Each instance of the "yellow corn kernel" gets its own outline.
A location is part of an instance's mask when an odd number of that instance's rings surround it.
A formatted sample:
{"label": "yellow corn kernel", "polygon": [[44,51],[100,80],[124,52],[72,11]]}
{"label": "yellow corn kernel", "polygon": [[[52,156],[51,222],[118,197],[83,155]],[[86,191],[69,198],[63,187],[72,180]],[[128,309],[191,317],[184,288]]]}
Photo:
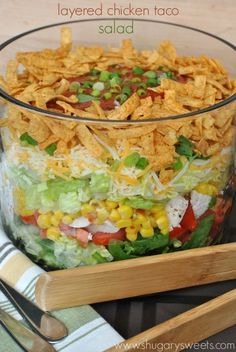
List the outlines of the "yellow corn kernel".
{"label": "yellow corn kernel", "polygon": [[138,213],[136,216],[135,220],[134,221],[136,225],[142,225],[142,222],[143,224],[146,220],[146,217],[142,214]]}
{"label": "yellow corn kernel", "polygon": [[166,216],[160,216],[157,220],[156,218],[156,223],[160,229],[168,224],[168,220]]}
{"label": "yellow corn kernel", "polygon": [[62,211],[58,210],[54,212],[54,215],[56,219],[61,220],[63,218],[64,214]]}
{"label": "yellow corn kernel", "polygon": [[119,210],[113,209],[110,214],[109,217],[109,219],[114,222],[115,222],[119,220],[120,220],[120,215],[118,211]]}
{"label": "yellow corn kernel", "polygon": [[121,205],[118,209],[118,211],[122,219],[128,219],[132,217],[133,213],[133,212],[132,208],[126,205]]}
{"label": "yellow corn kernel", "polygon": [[153,216],[151,217],[150,218],[150,222],[152,227],[156,227],[156,220]]}
{"label": "yellow corn kernel", "polygon": [[99,209],[99,207],[96,211],[97,215],[97,222],[98,224],[102,224],[106,219],[108,219],[109,214],[108,213],[106,209],[103,208]]}
{"label": "yellow corn kernel", "polygon": [[37,220],[38,226],[43,229],[46,229],[50,227],[51,225],[51,215],[49,214],[43,214],[39,215],[39,216]]}
{"label": "yellow corn kernel", "polygon": [[142,237],[146,238],[151,237],[154,235],[154,229],[152,227],[148,227],[146,228],[142,227],[140,230],[140,234],[141,232]]}
{"label": "yellow corn kernel", "polygon": [[110,200],[106,200],[106,208],[109,210],[115,209],[117,206],[118,205],[117,202],[111,201]]}
{"label": "yellow corn kernel", "polygon": [[65,215],[64,217],[63,215],[62,222],[67,225],[71,224],[73,220],[71,216],[67,215]]}
{"label": "yellow corn kernel", "polygon": [[154,216],[154,217],[157,221],[160,217],[166,217],[167,215],[166,216],[166,212],[163,208],[163,210],[159,210],[161,211],[155,213]]}
{"label": "yellow corn kernel", "polygon": [[138,233],[136,229],[131,227],[132,228],[126,228],[126,238],[130,241],[135,241],[137,238]]}
{"label": "yellow corn kernel", "polygon": [[60,220],[54,215],[52,215],[51,218],[51,224],[56,227],[58,227],[58,226],[60,222]]}
{"label": "yellow corn kernel", "polygon": [[216,196],[218,194],[218,190],[216,186],[212,185],[213,184],[205,183],[204,182],[199,184],[195,187],[195,189],[196,191],[203,194],[211,196]]}
{"label": "yellow corn kernel", "polygon": [[117,221],[116,224],[117,227],[120,228],[130,227],[132,224],[132,220],[130,219],[121,219]]}
{"label": "yellow corn kernel", "polygon": [[93,206],[90,204],[83,204],[81,208],[81,214],[84,216],[91,212],[93,212],[95,210]]}
{"label": "yellow corn kernel", "polygon": [[155,214],[156,213],[157,213],[162,210],[163,210],[163,205],[161,204],[156,204],[151,210],[151,212]]}
{"label": "yellow corn kernel", "polygon": [[52,240],[57,240],[60,236],[60,232],[58,228],[54,227],[51,227],[47,229],[47,238],[51,239]]}
{"label": "yellow corn kernel", "polygon": [[151,227],[151,223],[149,219],[147,219],[142,223],[142,227],[145,228],[150,228]]}
{"label": "yellow corn kernel", "polygon": [[29,216],[34,215],[34,211],[30,210],[23,209],[20,211],[20,215],[23,216]]}

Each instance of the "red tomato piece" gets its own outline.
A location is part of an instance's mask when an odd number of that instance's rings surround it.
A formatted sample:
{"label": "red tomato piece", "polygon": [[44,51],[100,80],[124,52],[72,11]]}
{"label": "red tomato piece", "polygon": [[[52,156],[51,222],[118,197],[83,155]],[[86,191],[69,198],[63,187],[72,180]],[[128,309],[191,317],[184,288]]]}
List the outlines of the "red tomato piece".
{"label": "red tomato piece", "polygon": [[60,231],[62,231],[65,235],[70,236],[71,236],[75,237],[77,233],[77,231],[78,229],[71,227],[70,226],[65,224],[61,222],[59,226]]}
{"label": "red tomato piece", "polygon": [[181,226],[182,227],[188,230],[192,231],[196,228],[197,224],[197,221],[194,214],[191,203],[189,203],[188,207],[180,224]]}
{"label": "red tomato piece", "polygon": [[102,99],[100,103],[101,108],[104,110],[109,110],[114,109],[114,97],[111,98],[107,100],[103,99]]}
{"label": "red tomato piece", "polygon": [[150,95],[153,101],[156,97],[161,97],[162,100],[164,97],[164,93],[162,92],[156,92],[150,89],[147,89],[147,93],[149,97]]}
{"label": "red tomato piece", "polygon": [[92,240],[95,244],[99,245],[103,245],[106,246],[109,244],[110,240],[125,240],[125,230],[123,229],[121,229],[115,233],[111,233],[97,232],[93,235],[93,239]]}
{"label": "red tomato piece", "polygon": [[27,216],[21,216],[21,219],[24,224],[28,224],[37,226],[37,220],[35,216],[35,214]]}
{"label": "red tomato piece", "polygon": [[47,230],[43,229],[40,229],[40,233],[38,234],[40,234],[40,238],[42,239],[46,239],[47,237]]}
{"label": "red tomato piece", "polygon": [[174,227],[172,231],[170,231],[170,238],[172,239],[176,238],[180,238],[180,237],[188,232],[188,230],[184,228],[180,227]]}
{"label": "red tomato piece", "polygon": [[76,232],[76,238],[79,242],[82,247],[85,248],[87,247],[89,240],[89,234],[91,234],[87,231],[83,229],[77,229]]}

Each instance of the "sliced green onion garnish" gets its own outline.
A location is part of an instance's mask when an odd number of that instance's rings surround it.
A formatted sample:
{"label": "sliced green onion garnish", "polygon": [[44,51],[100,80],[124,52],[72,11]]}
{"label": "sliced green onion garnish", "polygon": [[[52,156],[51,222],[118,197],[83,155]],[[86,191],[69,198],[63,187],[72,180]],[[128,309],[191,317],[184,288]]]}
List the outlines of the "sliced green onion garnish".
{"label": "sliced green onion garnish", "polygon": [[109,80],[110,76],[110,72],[108,71],[101,71],[99,78],[101,81],[105,81]]}
{"label": "sliced green onion garnish", "polygon": [[145,76],[149,78],[156,78],[156,72],[152,71],[145,71],[147,72],[143,73],[143,76]]}
{"label": "sliced green onion garnish", "polygon": [[100,90],[96,89],[94,89],[91,93],[92,96],[95,97],[99,96],[101,94]]}
{"label": "sliced green onion garnish", "polygon": [[85,81],[82,83],[82,87],[85,88],[91,88],[93,85],[93,83],[89,81]]}
{"label": "sliced green onion garnish", "polygon": [[116,76],[115,76],[109,81],[111,86],[111,87],[115,87],[120,85],[122,83],[122,79],[120,77]]}
{"label": "sliced green onion garnish", "polygon": [[130,96],[132,92],[130,87],[128,86],[124,86],[122,89],[122,93],[127,95]]}
{"label": "sliced green onion garnish", "polygon": [[99,78],[96,76],[90,76],[89,79],[90,77],[90,81],[95,81]]}
{"label": "sliced green onion garnish", "polygon": [[136,166],[136,168],[143,170],[149,165],[149,162],[147,158],[143,157],[141,157],[138,161],[135,166]]}
{"label": "sliced green onion garnish", "polygon": [[143,82],[139,84],[139,88],[146,89],[147,88],[147,84]]}
{"label": "sliced green onion garnish", "polygon": [[120,77],[120,73],[117,71],[112,72],[110,74],[110,78],[116,77]]}
{"label": "sliced green onion garnish", "polygon": [[105,86],[103,82],[97,82],[93,84],[93,89],[95,89],[96,91],[96,89],[100,91],[104,90]]}
{"label": "sliced green onion garnish", "polygon": [[140,159],[140,156],[138,152],[135,152],[131,154],[124,159],[124,164],[127,168],[128,167],[136,166],[136,165]]}
{"label": "sliced green onion garnish", "polygon": [[92,69],[90,72],[90,74],[94,76],[99,74],[100,72],[100,71],[96,69]]}
{"label": "sliced green onion garnish", "polygon": [[141,67],[137,66],[135,66],[132,71],[133,71],[134,74],[140,75],[144,73],[143,69]]}
{"label": "sliced green onion garnish", "polygon": [[121,75],[126,75],[129,71],[124,69],[124,70],[121,71]]}
{"label": "sliced green onion garnish", "polygon": [[127,100],[128,96],[125,94],[120,94],[116,96],[115,99],[116,100],[120,102],[120,104],[122,104]]}
{"label": "sliced green onion garnish", "polygon": [[157,86],[158,84],[158,82],[156,78],[149,78],[146,83],[147,83],[148,86],[153,87]]}
{"label": "sliced green onion garnish", "polygon": [[110,92],[113,93],[119,93],[121,89],[120,87],[114,87],[110,89]]}
{"label": "sliced green onion garnish", "polygon": [[27,133],[25,133],[20,136],[20,140],[23,142],[27,142],[29,145],[33,145],[34,146],[38,145],[38,142],[33,138],[26,132]]}
{"label": "sliced green onion garnish", "polygon": [[57,147],[58,146],[54,143],[45,148],[45,151],[51,156],[53,156],[55,151],[56,151]]}
{"label": "sliced green onion garnish", "polygon": [[80,83],[75,81],[73,82],[71,82],[69,89],[70,92],[77,92],[80,87]]}
{"label": "sliced green onion garnish", "polygon": [[137,77],[133,77],[131,80],[131,82],[135,83],[140,82],[141,82],[141,78]]}
{"label": "sliced green onion garnish", "polygon": [[94,97],[86,94],[81,94],[77,95],[77,96],[79,103],[89,102],[90,101],[94,100]]}
{"label": "sliced green onion garnish", "polygon": [[105,92],[107,93],[103,93],[105,94],[103,95],[106,100],[110,99],[112,97],[112,93],[110,92]]}
{"label": "sliced green onion garnish", "polygon": [[137,92],[138,95],[141,96],[146,94],[146,91],[143,89],[138,89]]}

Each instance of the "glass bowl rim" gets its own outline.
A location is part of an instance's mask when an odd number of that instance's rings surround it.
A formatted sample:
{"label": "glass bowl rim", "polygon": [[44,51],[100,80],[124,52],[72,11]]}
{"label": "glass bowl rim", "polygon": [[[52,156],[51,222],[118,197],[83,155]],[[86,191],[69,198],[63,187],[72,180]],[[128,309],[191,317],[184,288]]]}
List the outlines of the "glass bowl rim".
{"label": "glass bowl rim", "polygon": [[[84,118],[77,116],[66,115],[66,114],[54,112],[42,109],[23,102],[11,96],[0,87],[0,97],[13,104],[19,107],[30,111],[33,113],[38,113],[55,119],[70,120],[80,122],[99,124],[101,123],[108,124],[125,125],[129,124],[135,125],[146,124],[179,119],[197,116],[217,109],[226,105],[235,100],[236,100],[236,93],[221,101],[208,107],[187,113],[162,117],[151,118],[143,120],[112,120],[88,118]],[[157,23],[164,25],[170,25],[197,32],[216,39],[236,51],[236,46],[228,41],[216,35],[200,29],[180,24],[156,20],[144,19],[139,19],[131,17],[128,18],[116,17],[110,18],[102,18],[84,19],[62,22],[55,23],[35,28],[21,33],[11,38],[0,44],[0,52],[12,43],[21,38],[36,32],[54,27],[68,25],[81,22],[112,21],[110,20],[129,21]]]}

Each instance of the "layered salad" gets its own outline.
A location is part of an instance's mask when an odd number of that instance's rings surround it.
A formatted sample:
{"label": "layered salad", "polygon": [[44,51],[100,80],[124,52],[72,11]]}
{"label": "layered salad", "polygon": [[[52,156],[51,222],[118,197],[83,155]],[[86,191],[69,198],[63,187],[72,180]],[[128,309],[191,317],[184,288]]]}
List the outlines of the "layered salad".
{"label": "layered salad", "polygon": [[[215,59],[204,56],[194,57],[180,57],[170,42],[162,42],[158,49],[137,51],[129,39],[123,41],[121,48],[73,47],[70,28],[62,28],[61,45],[58,49],[47,49],[37,52],[18,53],[14,60],[9,61],[5,78],[1,77],[0,84],[11,96],[31,106],[31,110],[11,104],[7,104],[5,117],[0,119],[1,133],[4,150],[1,160],[1,191],[3,220],[15,241],[35,260],[51,268],[66,268],[107,262],[200,247],[219,242],[225,217],[230,210],[232,202],[233,174],[232,168],[233,152],[233,120],[235,113],[235,103],[197,115],[184,115],[205,108],[230,97],[235,92],[236,82],[231,80],[223,66]],[[50,117],[41,113],[46,110],[54,115]]]}

